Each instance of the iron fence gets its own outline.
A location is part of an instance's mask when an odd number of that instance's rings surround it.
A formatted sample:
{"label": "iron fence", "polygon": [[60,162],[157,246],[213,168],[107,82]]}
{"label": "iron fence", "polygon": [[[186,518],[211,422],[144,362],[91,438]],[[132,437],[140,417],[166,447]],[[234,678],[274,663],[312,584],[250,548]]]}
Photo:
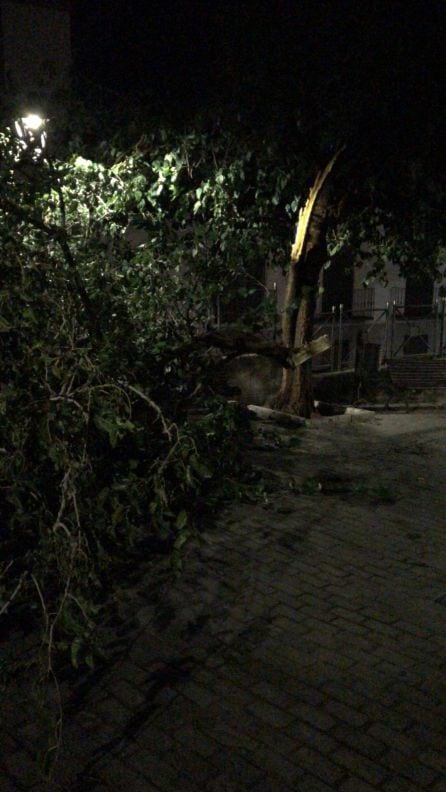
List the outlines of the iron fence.
{"label": "iron fence", "polygon": [[[331,343],[327,351],[313,359],[313,366],[316,371],[333,371],[354,368],[359,348],[367,344],[375,347],[379,366],[396,357],[424,354],[435,356],[446,356],[446,297],[437,295],[433,305],[403,305],[403,290],[398,288],[390,292],[394,298],[381,308],[374,306],[374,290],[354,290],[352,308],[346,309],[343,304],[333,305],[331,311],[318,313],[315,320],[314,339],[327,334]],[[221,322],[226,320],[222,315],[222,308],[218,297],[210,313],[210,321],[219,327]],[[280,310],[277,310],[269,334],[275,340],[280,334]],[[273,287],[269,295],[277,302],[277,291]]]}
{"label": "iron fence", "polygon": [[360,305],[356,302],[351,309],[346,309],[342,304],[332,307],[332,311],[318,314],[315,323],[315,337],[327,334],[331,342],[330,350],[314,359],[314,368],[333,371],[354,367],[358,348],[366,344],[373,344],[379,347],[379,364],[396,357],[424,354],[435,356],[446,356],[446,297],[441,297],[432,305],[401,305],[395,300],[387,303],[384,308],[374,308],[371,300]]}

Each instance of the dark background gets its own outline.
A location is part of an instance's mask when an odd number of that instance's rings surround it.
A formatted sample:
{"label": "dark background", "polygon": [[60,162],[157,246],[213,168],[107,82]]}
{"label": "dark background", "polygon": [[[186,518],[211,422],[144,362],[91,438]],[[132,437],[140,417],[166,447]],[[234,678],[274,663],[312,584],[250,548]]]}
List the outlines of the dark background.
{"label": "dark background", "polygon": [[406,124],[427,106],[441,112],[444,95],[443,76],[446,71],[446,4],[440,0],[428,0],[424,2],[360,0],[269,2],[247,0],[238,2],[178,0],[75,0],[73,7],[73,42],[76,79],[85,87],[102,87],[110,96],[139,92],[151,98],[154,111],[183,117],[204,109],[227,113],[242,112],[262,123],[276,117],[307,121],[313,115],[315,124],[336,95],[344,102],[343,115],[348,116],[348,102],[361,103],[362,119],[372,121],[377,111],[385,121],[389,112],[394,123],[402,112]]}

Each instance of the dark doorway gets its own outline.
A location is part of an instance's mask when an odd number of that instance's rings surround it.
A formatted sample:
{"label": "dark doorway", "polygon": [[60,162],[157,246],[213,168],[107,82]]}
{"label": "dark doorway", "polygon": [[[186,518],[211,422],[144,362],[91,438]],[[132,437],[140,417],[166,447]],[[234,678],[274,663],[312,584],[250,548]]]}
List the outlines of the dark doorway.
{"label": "dark doorway", "polygon": [[406,282],[405,303],[405,312],[406,316],[423,316],[428,315],[432,312],[433,294],[433,279],[426,275],[420,279],[408,277]]}
{"label": "dark doorway", "polygon": [[338,307],[341,303],[346,311],[352,310],[354,272],[350,262],[346,262],[339,258],[332,262],[330,266],[323,271],[323,286],[324,290],[322,298],[322,312],[330,312],[333,306]]}
{"label": "dark doorway", "polygon": [[429,340],[427,334],[419,334],[421,335],[409,336],[405,336],[403,351],[403,355],[409,355],[424,354],[429,352]]}

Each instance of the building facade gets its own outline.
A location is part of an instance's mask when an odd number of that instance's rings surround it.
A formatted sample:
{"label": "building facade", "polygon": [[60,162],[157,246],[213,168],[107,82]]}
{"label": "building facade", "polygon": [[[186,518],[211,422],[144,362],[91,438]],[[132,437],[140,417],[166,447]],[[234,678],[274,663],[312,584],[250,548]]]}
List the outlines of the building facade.
{"label": "building facade", "polygon": [[[315,370],[333,370],[353,368],[359,348],[367,344],[374,345],[379,366],[390,358],[425,354],[437,356],[446,355],[446,273],[436,282],[427,276],[420,280],[414,280],[401,276],[397,266],[390,264],[386,266],[386,281],[376,279],[366,286],[367,266],[346,268],[342,262],[321,271],[316,309],[315,337],[328,333],[332,343],[329,351],[313,361]],[[286,277],[278,270],[267,273],[266,282],[269,290],[276,293],[278,313],[284,308]]]}

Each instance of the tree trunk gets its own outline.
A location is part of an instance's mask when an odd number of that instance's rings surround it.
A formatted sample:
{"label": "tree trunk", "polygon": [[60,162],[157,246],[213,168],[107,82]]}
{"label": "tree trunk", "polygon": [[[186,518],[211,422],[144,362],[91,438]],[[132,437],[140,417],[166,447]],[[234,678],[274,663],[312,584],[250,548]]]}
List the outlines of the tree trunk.
{"label": "tree trunk", "polygon": [[[292,248],[285,300],[282,327],[283,342],[286,346],[298,348],[312,340],[317,290],[320,270],[327,259],[327,236],[329,203],[327,184],[328,177],[341,151],[340,149],[330,161],[324,170],[317,175],[314,183],[310,190],[305,206],[300,211],[296,231],[295,241]],[[272,403],[274,407],[305,417],[309,417],[313,409],[312,376],[311,359],[294,369],[283,369],[281,389]]]}
{"label": "tree trunk", "polygon": [[[313,409],[312,366],[312,361],[310,358],[302,365],[291,371],[292,376],[290,389],[289,406],[290,411],[303,417],[310,417]],[[296,327],[295,340],[301,339],[303,344],[312,339],[315,308],[315,286],[310,294],[303,294],[300,301]]]}

